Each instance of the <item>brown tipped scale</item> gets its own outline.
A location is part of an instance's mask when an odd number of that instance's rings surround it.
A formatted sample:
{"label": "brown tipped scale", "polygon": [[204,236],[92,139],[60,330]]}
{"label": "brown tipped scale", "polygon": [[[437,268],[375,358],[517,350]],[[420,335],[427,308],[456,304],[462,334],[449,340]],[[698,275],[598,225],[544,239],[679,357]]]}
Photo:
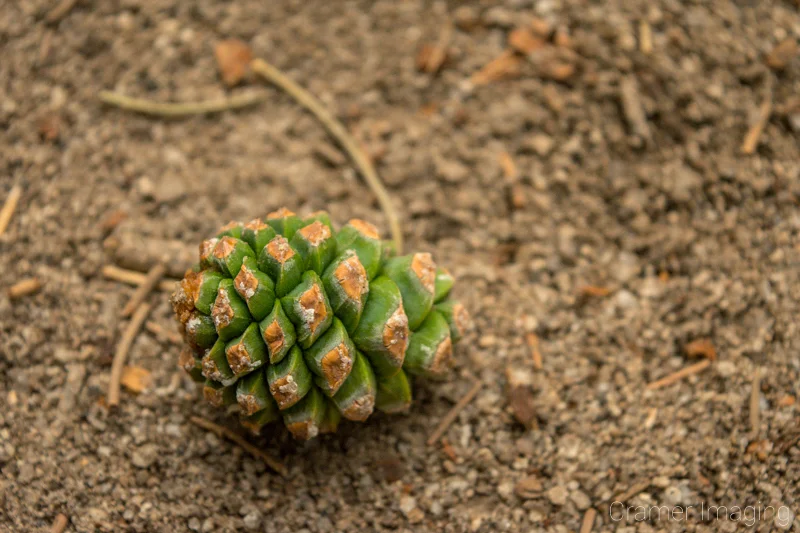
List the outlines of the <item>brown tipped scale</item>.
{"label": "brown tipped scale", "polygon": [[392,245],[381,240],[376,227],[355,218],[337,232],[327,212],[317,212],[302,218],[284,207],[243,224],[232,221],[199,246],[199,266],[187,272],[171,300],[186,344],[178,363],[195,380],[202,383],[203,396],[211,405],[238,411],[242,425],[255,433],[279,419],[298,440],[336,431],[341,420],[364,422],[375,409],[390,413],[408,412],[412,397],[409,374],[441,378],[453,364],[453,344],[464,335],[470,323],[467,311],[450,297],[453,277],[434,263],[431,254],[419,253],[396,257]]}

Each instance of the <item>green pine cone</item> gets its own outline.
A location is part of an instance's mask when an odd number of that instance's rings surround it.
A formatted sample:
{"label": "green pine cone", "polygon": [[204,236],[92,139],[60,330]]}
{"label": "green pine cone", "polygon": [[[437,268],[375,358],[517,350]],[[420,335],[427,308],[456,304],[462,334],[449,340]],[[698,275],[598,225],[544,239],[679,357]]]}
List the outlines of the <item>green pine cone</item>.
{"label": "green pine cone", "polygon": [[170,299],[186,343],[178,363],[202,387],[205,400],[218,407],[237,405],[242,425],[256,433],[273,421],[282,420],[294,437],[303,441],[322,433],[335,432],[341,420],[365,421],[375,409],[388,413],[407,412],[411,402],[409,375],[443,377],[452,362],[452,347],[464,334],[470,320],[465,308],[448,296],[455,279],[425,252],[397,257],[391,244],[380,240],[376,227],[354,218],[337,233],[325,211],[302,218],[284,208],[247,223],[231,222],[200,245],[199,266],[188,272]]}

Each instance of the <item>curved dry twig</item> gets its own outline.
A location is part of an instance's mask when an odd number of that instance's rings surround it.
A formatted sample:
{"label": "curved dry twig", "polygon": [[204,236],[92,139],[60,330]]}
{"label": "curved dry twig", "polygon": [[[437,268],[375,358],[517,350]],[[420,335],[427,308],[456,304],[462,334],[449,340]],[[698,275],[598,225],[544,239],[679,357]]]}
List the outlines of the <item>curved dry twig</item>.
{"label": "curved dry twig", "polygon": [[100,91],[99,98],[102,102],[123,109],[153,116],[176,118],[233,110],[251,106],[266,100],[268,94],[261,92],[246,93],[225,98],[196,102],[175,103],[171,102],[156,102],[151,100],[129,97],[119,93],[108,91]]}
{"label": "curved dry twig", "polygon": [[250,63],[253,71],[286,92],[316,117],[347,153],[362,175],[370,188],[376,196],[389,224],[392,237],[398,254],[402,254],[403,244],[403,238],[398,215],[395,210],[388,192],[379,177],[371,161],[360,147],[358,143],[345,128],[327,109],[318,99],[279,70],[262,59],[255,59]]}

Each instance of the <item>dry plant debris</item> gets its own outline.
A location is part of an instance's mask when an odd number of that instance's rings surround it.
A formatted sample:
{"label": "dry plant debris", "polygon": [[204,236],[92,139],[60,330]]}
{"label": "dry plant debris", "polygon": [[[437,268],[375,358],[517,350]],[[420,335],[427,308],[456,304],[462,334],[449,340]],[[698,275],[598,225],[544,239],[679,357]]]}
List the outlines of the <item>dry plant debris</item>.
{"label": "dry plant debris", "polygon": [[9,287],[8,291],[8,295],[11,300],[19,299],[29,295],[34,294],[40,290],[42,286],[42,282],[37,278],[34,277],[21,280]]}
{"label": "dry plant debris", "polygon": [[663,378],[648,384],[647,387],[648,390],[656,390],[673,384],[684,378],[698,373],[709,367],[711,364],[711,360],[707,359],[700,362],[690,365]]}
{"label": "dry plant debris", "polygon": [[50,529],[50,533],[63,533],[67,526],[69,521],[67,516],[63,514],[58,514],[51,525]]}
{"label": "dry plant debris", "polygon": [[523,59],[511,50],[506,50],[469,78],[473,85],[478,86],[501,80],[515,78],[520,76]]}
{"label": "dry plant debris", "polygon": [[125,366],[120,381],[122,385],[129,391],[135,394],[138,394],[149,388],[152,384],[152,377],[150,371],[144,368],[136,366]]}
{"label": "dry plant debris", "polygon": [[287,475],[287,470],[284,464],[278,459],[264,451],[254,446],[237,433],[227,428],[214,423],[206,419],[194,416],[190,418],[190,421],[197,426],[214,433],[219,437],[228,439],[241,447],[254,457],[260,459],[275,472],[284,477]]}
{"label": "dry plant debris", "polygon": [[752,155],[757,149],[761,135],[771,116],[773,107],[772,84],[772,77],[768,72],[764,86],[764,95],[755,120],[745,136],[740,149],[743,154],[748,155]]}
{"label": "dry plant debris", "polygon": [[422,45],[416,57],[416,66],[419,71],[431,74],[437,73],[444,65],[448,57],[448,49],[453,32],[453,28],[450,23],[446,23],[441,32],[438,41],[434,44],[427,43]]}
{"label": "dry plant debris", "polygon": [[710,339],[702,338],[701,339],[697,339],[687,344],[684,349],[688,357],[695,358],[702,357],[714,361],[717,359],[717,353],[714,345]]}
{"label": "dry plant debris", "polygon": [[510,366],[506,368],[507,390],[507,402],[516,420],[527,429],[534,429],[538,428],[538,423],[536,409],[535,405],[536,399],[531,380],[531,376],[527,371]]}
{"label": "dry plant debris", "polygon": [[123,371],[129,351],[150,310],[151,305],[144,303],[139,306],[131,319],[118,344],[116,350],[112,363],[107,401],[109,407],[114,407],[118,405],[120,400],[120,384]]}
{"label": "dry plant debris", "polygon": [[[121,268],[114,265],[103,265],[101,272],[104,277],[111,280],[137,286],[146,283],[147,279],[147,275],[140,272]],[[162,280],[157,285],[159,290],[167,292],[173,291],[178,280]]]}
{"label": "dry plant debris", "polygon": [[0,236],[2,236],[7,228],[11,220],[16,209],[22,193],[22,188],[18,184],[12,187],[0,212]]}
{"label": "dry plant debris", "polygon": [[540,345],[538,336],[534,333],[527,333],[526,336],[526,342],[529,348],[531,354],[534,370],[543,370],[543,362],[542,355],[540,349]]}
{"label": "dry plant debris", "polygon": [[101,91],[98,95],[99,99],[106,104],[126,110],[153,116],[176,118],[228,111],[252,106],[267,100],[267,94],[263,92],[248,92],[224,98],[198,102],[165,103],[152,101],[147,99],[135,98],[108,91]]}
{"label": "dry plant debris", "polygon": [[440,439],[455,420],[458,415],[475,397],[482,387],[481,381],[476,381],[472,388],[461,398],[445,416],[433,432],[427,441],[428,446],[434,445]]}
{"label": "dry plant debris", "polygon": [[142,282],[138,286],[131,298],[123,309],[121,315],[124,317],[130,317],[142,303],[150,292],[159,284],[166,272],[166,266],[160,263],[153,266],[147,274]]}
{"label": "dry plant debris", "polygon": [[222,80],[229,88],[237,85],[242,81],[249,71],[249,65],[253,58],[252,50],[247,44],[240,40],[236,39],[227,39],[219,42],[215,47],[214,53]]}
{"label": "dry plant debris", "polygon": [[589,533],[592,531],[597,514],[596,509],[590,508],[586,510],[584,515],[579,533]]}

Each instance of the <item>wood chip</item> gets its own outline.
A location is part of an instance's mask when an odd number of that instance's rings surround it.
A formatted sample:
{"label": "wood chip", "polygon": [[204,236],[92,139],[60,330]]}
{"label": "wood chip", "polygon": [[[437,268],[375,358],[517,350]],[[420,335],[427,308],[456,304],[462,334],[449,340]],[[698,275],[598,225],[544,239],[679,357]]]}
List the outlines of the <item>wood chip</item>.
{"label": "wood chip", "polygon": [[610,295],[612,291],[606,287],[589,285],[584,285],[578,288],[578,292],[579,296],[586,297],[604,297]]}
{"label": "wood chip", "polygon": [[317,143],[313,148],[313,153],[325,162],[332,167],[337,167],[342,166],[348,162],[344,154],[340,151],[328,143]]}
{"label": "wood chip", "polygon": [[521,72],[522,58],[511,50],[505,50],[503,53],[488,63],[480,70],[472,75],[470,79],[473,85],[478,86],[497,81],[515,78],[519,76]]}
{"label": "wood chip", "polygon": [[166,267],[162,264],[157,264],[150,269],[142,282],[137,288],[131,298],[123,309],[121,315],[124,317],[130,317],[135,311],[144,301],[149,293],[156,287],[163,277],[166,272]]}
{"label": "wood chip", "polygon": [[798,50],[798,45],[797,40],[793,37],[788,37],[776,45],[765,58],[765,63],[772,69],[778,71],[785,69],[791,62],[797,54]]}
{"label": "wood chip", "polygon": [[431,446],[437,442],[442,437],[449,427],[455,420],[458,415],[474,398],[483,386],[480,381],[476,381],[472,388],[457,402],[445,416],[431,435],[427,441],[427,445]]}
{"label": "wood chip", "polygon": [[498,155],[499,163],[503,172],[503,175],[507,182],[511,182],[516,181],[518,177],[518,172],[517,167],[512,157],[508,152],[503,151]]}
{"label": "wood chip", "polygon": [[773,102],[772,95],[772,76],[767,74],[764,89],[764,97],[757,116],[744,138],[741,147],[741,152],[746,155],[751,155],[756,151],[761,135],[769,120],[772,113]]}
{"label": "wood chip", "polygon": [[579,533],[589,533],[592,531],[597,514],[597,511],[593,508],[588,508],[584,515]]}
{"label": "wood chip", "polygon": [[620,99],[624,116],[633,134],[637,136],[648,144],[652,142],[652,138],[645,112],[640,99],[637,80],[632,76],[627,76],[620,82]]}
{"label": "wood chip", "polygon": [[44,32],[42,39],[40,43],[39,51],[37,57],[37,61],[36,66],[42,66],[46,62],[49,56],[52,49],[52,43],[53,37],[55,32],[51,29],[47,28]]}
{"label": "wood chip", "polygon": [[150,311],[150,305],[144,302],[136,311],[134,315],[131,319],[117,347],[112,364],[109,386],[108,397],[108,404],[110,408],[118,405],[120,400],[120,381],[127,357],[134,340]]}
{"label": "wood chip", "polygon": [[280,475],[285,477],[287,473],[285,465],[278,459],[251,444],[240,435],[229,429],[214,423],[206,419],[197,416],[189,418],[192,423],[202,428],[212,432],[218,436],[230,440],[238,445],[253,456],[264,461],[264,463]]}
{"label": "wood chip", "polygon": [[215,56],[222,80],[228,87],[232,87],[240,83],[246,75],[249,70],[249,65],[253,58],[252,50],[247,44],[240,40],[236,39],[227,39],[217,43],[214,52]]}
{"label": "wood chip", "polygon": [[50,533],[63,533],[68,525],[68,517],[63,514],[58,514],[55,518],[52,524],[50,529]]}
{"label": "wood chip", "polygon": [[533,17],[529,26],[533,34],[537,37],[544,40],[549,40],[553,32],[553,27],[545,20],[537,17]]}
{"label": "wood chip", "polygon": [[539,340],[538,336],[534,333],[527,333],[526,336],[526,342],[530,350],[531,355],[534,369],[539,370],[543,370],[543,363],[542,356],[540,351]]}
{"label": "wood chip", "polygon": [[639,24],[639,48],[642,54],[649,55],[652,53],[653,49],[652,30],[650,24],[645,20],[641,20]]}
{"label": "wood chip", "polygon": [[[125,269],[112,265],[104,265],[101,272],[105,278],[135,286],[143,284],[146,280],[146,275],[139,272]],[[175,290],[177,280],[162,280],[158,285],[159,290],[166,292],[171,292]]]}
{"label": "wood chip", "polygon": [[686,377],[699,373],[711,365],[711,361],[707,359],[692,365],[690,365],[659,380],[649,383],[646,388],[649,390],[656,390],[673,384]]}
{"label": "wood chip", "polygon": [[52,113],[48,113],[38,121],[37,127],[40,138],[44,141],[49,142],[54,142],[58,140],[60,136],[62,125],[62,121],[59,115]]}
{"label": "wood chip", "polygon": [[711,340],[706,338],[700,338],[702,339],[697,339],[687,344],[684,349],[688,357],[695,358],[702,357],[714,361],[717,359],[717,352]]}
{"label": "wood chip", "polygon": [[8,295],[11,300],[18,299],[38,292],[42,286],[41,281],[37,278],[34,277],[21,280],[13,285],[8,290]]}
{"label": "wood chip", "polygon": [[516,28],[509,33],[508,38],[508,46],[518,52],[526,55],[542,48],[547,44],[545,40],[534,35],[532,31],[526,28]]}
{"label": "wood chip", "polygon": [[22,193],[22,189],[18,184],[12,187],[0,212],[0,236],[3,235],[9,224],[13,216]]}
{"label": "wood chip", "polygon": [[750,433],[750,439],[755,441],[758,437],[760,432],[760,419],[761,369],[757,368],[753,375],[749,406],[749,414],[751,430]]}
{"label": "wood chip", "polygon": [[120,381],[125,388],[134,394],[138,394],[149,388],[152,383],[152,379],[150,371],[140,367],[132,366],[126,366],[123,371]]}

